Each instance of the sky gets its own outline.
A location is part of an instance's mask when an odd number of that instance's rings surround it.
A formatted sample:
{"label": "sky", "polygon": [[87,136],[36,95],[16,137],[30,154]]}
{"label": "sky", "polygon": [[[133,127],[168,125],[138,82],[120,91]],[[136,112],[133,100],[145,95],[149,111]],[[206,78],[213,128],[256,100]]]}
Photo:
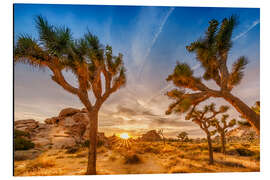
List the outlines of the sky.
{"label": "sky", "polygon": [[[236,14],[239,19],[239,23],[232,35],[233,45],[228,58],[228,68],[240,56],[244,55],[248,58],[249,62],[245,71],[245,75],[240,85],[231,92],[251,107],[260,97],[260,10],[256,8],[218,8],[196,7],[164,7],[142,6],[63,5],[27,4],[14,4],[14,35],[15,39],[21,34],[28,34],[37,39],[38,35],[34,20],[35,16],[42,15],[52,24],[58,26],[66,26],[70,28],[74,38],[80,38],[88,30],[99,37],[101,44],[112,46],[114,54],[122,53],[124,57],[124,64],[127,70],[127,85],[110,96],[99,112],[99,131],[104,132],[108,136],[117,133],[127,132],[132,136],[139,136],[149,130],[156,129],[163,129],[166,137],[175,137],[180,131],[186,131],[190,137],[204,137],[203,131],[195,124],[184,119],[184,115],[164,115],[171,101],[163,94],[174,87],[166,81],[167,76],[172,73],[177,61],[188,63],[192,68],[196,76],[200,76],[203,70],[196,60],[195,55],[186,51],[185,47],[194,41],[203,36],[211,19],[216,19],[220,21],[224,18]],[[47,69],[40,70],[25,64],[15,64],[14,73],[14,113],[15,120],[24,119],[34,119],[42,122],[47,118],[58,115],[61,109],[69,107],[84,108],[76,96],[72,95],[65,91],[50,79],[51,72]],[[218,105],[230,105],[222,99],[210,99],[202,104],[214,102]],[[70,72],[63,72],[66,78],[71,84],[76,84],[74,77]],[[239,114],[231,107],[229,112],[232,118],[239,118]],[[210,81],[205,83],[211,87],[216,88],[215,84]]]}

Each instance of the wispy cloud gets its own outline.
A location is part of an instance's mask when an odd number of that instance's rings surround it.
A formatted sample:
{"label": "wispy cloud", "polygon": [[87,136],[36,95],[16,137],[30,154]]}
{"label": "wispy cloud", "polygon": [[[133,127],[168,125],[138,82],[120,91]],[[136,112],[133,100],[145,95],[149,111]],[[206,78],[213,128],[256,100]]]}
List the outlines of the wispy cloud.
{"label": "wispy cloud", "polygon": [[261,22],[258,20],[255,21],[251,24],[253,25],[251,25],[243,32],[239,34],[232,39],[232,41],[235,41],[244,36],[258,24]]}
{"label": "wispy cloud", "polygon": [[146,62],[146,60],[150,53],[160,34],[163,30],[164,26],[172,12],[173,12],[175,8],[173,7],[171,8],[170,8],[168,12],[164,18],[163,19],[160,25],[158,30],[154,36],[154,38],[153,38],[151,43],[147,50],[145,55],[143,59],[144,59],[143,63],[142,63],[138,76],[138,80],[140,77]]}

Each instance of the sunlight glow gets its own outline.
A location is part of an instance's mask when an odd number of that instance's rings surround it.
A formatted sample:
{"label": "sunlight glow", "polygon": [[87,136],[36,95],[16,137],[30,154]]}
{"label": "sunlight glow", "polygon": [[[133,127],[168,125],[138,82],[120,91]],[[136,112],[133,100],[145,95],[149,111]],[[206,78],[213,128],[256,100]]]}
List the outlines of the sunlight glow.
{"label": "sunlight glow", "polygon": [[128,133],[122,133],[121,135],[120,133],[120,138],[125,139],[129,139],[130,137]]}

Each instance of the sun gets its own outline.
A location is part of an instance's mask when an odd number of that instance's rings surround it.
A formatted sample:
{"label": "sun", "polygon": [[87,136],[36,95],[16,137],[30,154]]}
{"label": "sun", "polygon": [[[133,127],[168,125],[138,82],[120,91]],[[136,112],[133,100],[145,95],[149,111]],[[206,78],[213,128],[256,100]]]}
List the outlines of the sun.
{"label": "sun", "polygon": [[120,138],[125,139],[129,139],[130,137],[128,133],[122,133],[118,136],[120,136]]}

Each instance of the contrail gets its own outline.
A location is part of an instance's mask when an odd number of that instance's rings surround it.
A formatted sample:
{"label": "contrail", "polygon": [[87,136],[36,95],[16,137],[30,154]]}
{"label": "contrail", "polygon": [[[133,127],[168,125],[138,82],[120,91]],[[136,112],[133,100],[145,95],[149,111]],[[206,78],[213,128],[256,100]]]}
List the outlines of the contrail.
{"label": "contrail", "polygon": [[175,8],[173,7],[171,8],[170,9],[162,21],[160,26],[151,43],[150,47],[148,48],[144,57],[144,62],[141,67],[138,75],[138,80],[140,77],[142,72],[145,65],[146,59],[149,55],[152,49],[152,48],[156,42],[157,39],[162,31],[164,26],[167,21],[168,18],[171,14]]}
{"label": "contrail", "polygon": [[168,89],[174,87],[172,84],[170,84],[166,86],[160,90],[154,95],[147,100],[146,103],[147,104],[148,104],[155,98],[161,95],[162,95],[163,92]]}
{"label": "contrail", "polygon": [[253,22],[251,26],[247,28],[247,30],[241,33],[233,38],[232,41],[235,41],[242,37],[255,27],[256,25],[260,23],[260,22],[261,21],[257,20]]}

